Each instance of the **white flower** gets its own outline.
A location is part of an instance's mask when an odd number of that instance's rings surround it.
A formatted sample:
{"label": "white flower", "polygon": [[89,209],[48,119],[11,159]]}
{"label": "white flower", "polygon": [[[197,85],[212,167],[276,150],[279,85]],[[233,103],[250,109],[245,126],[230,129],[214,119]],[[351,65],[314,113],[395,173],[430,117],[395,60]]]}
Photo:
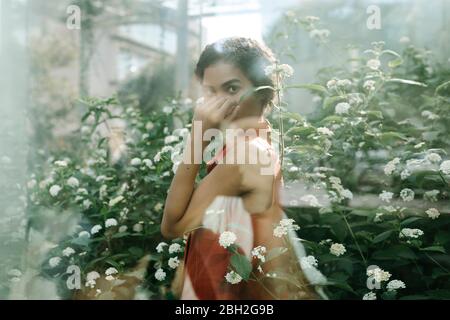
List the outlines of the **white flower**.
{"label": "white flower", "polygon": [[137,166],[141,165],[142,162],[140,158],[133,158],[130,162],[131,165],[133,166]]}
{"label": "white flower", "polygon": [[400,175],[402,181],[403,180],[404,180],[408,178],[411,174],[411,173],[408,169],[404,169],[401,173]]}
{"label": "white flower", "polygon": [[350,109],[350,104],[349,104],[345,102],[340,102],[342,103],[338,103],[335,108],[335,113],[338,114],[347,114],[349,109]]}
{"label": "white flower", "polygon": [[364,82],[363,87],[365,90],[370,91],[375,91],[376,88],[375,87],[376,82],[372,80],[368,80]]}
{"label": "white flower", "polygon": [[91,230],[91,234],[93,234],[93,235],[98,233],[102,228],[102,226],[100,225],[96,225],[92,227]]}
{"label": "white flower", "polygon": [[403,201],[408,202],[413,200],[415,195],[413,190],[409,189],[410,188],[406,188],[402,190],[401,189],[400,195],[403,200]]}
{"label": "white flower", "polygon": [[168,260],[168,264],[170,268],[175,269],[179,266],[180,262],[178,258],[179,257],[173,257]]}
{"label": "white flower", "polygon": [[169,252],[169,254],[180,252],[182,251],[181,245],[177,243],[174,243],[170,245],[168,250]]}
{"label": "white flower", "polygon": [[57,160],[59,161],[56,161],[55,160],[54,165],[61,167],[67,167],[68,163],[67,165],[67,161],[61,160]]}
{"label": "white flower", "polygon": [[333,131],[332,131],[329,129],[325,127],[320,127],[317,129],[317,133],[318,132],[321,134],[329,136],[333,136],[334,135]]}
{"label": "white flower", "polygon": [[161,159],[161,152],[158,152],[154,157],[153,161],[156,163],[160,161]]}
{"label": "white flower", "polygon": [[59,185],[54,185],[50,187],[49,192],[52,197],[56,197],[62,189]]}
{"label": "white flower", "polygon": [[270,65],[266,67],[265,67],[264,71],[267,76],[271,76],[275,74],[279,74],[283,77],[290,77],[293,75],[294,71],[292,67],[290,65],[286,64],[283,64],[279,65]]}
{"label": "white flower", "polygon": [[309,256],[303,257],[300,260],[302,269],[308,269],[319,266],[318,265],[318,262],[316,258],[314,256],[310,255]]}
{"label": "white flower", "polygon": [[116,268],[112,267],[111,267],[109,268],[105,271],[106,276],[107,275],[113,275],[118,273],[118,270]]}
{"label": "white flower", "polygon": [[176,142],[180,139],[179,138],[178,136],[170,135],[166,137],[165,138],[164,143],[166,144],[170,144],[174,142]]}
{"label": "white flower", "polygon": [[273,234],[276,237],[282,237],[285,235],[287,235],[289,230],[298,230],[301,228],[293,222],[295,222],[295,220],[291,219],[281,219],[278,226],[274,229]]}
{"label": "white flower", "polygon": [[372,59],[368,61],[367,62],[367,67],[368,67],[373,70],[378,70],[381,65],[380,61],[377,59]]}
{"label": "white flower", "polygon": [[314,207],[319,207],[321,206],[317,198],[313,195],[305,195],[301,197],[300,200],[307,203],[309,206]]}
{"label": "white flower", "polygon": [[440,166],[440,172],[441,170],[444,174],[449,175],[450,175],[450,160],[445,160],[447,161],[442,162]]}
{"label": "white flower", "polygon": [[163,208],[163,204],[159,202],[154,206],[154,210],[158,212]]}
{"label": "white flower", "polygon": [[62,252],[63,256],[64,256],[68,257],[74,254],[75,252],[75,250],[74,249],[70,247],[66,247]]}
{"label": "white flower", "polygon": [[83,202],[83,206],[85,209],[89,209],[92,204],[92,203],[89,199],[85,199]]}
{"label": "white flower", "polygon": [[351,86],[352,84],[351,80],[347,79],[340,79],[342,80],[337,80],[337,81],[336,85],[343,88]]}
{"label": "white flower", "polygon": [[169,245],[165,242],[161,242],[157,245],[156,249],[158,253],[162,253],[164,251],[164,247]]}
{"label": "white flower", "polygon": [[331,32],[327,29],[312,29],[309,34],[310,38],[319,40],[323,40],[322,41],[329,37],[330,33]]}
{"label": "white flower", "polygon": [[388,291],[390,291],[397,290],[402,288],[406,288],[405,283],[403,281],[399,280],[390,280],[392,281],[388,282],[387,287]]}
{"label": "white flower", "polygon": [[90,238],[90,233],[87,231],[81,231],[78,235],[78,237],[83,238],[81,237]]}
{"label": "white flower", "polygon": [[285,235],[287,235],[288,229],[286,227],[282,226],[278,226],[274,229],[273,234],[276,238],[277,237],[281,238],[282,237]]}
{"label": "white flower", "polygon": [[67,180],[67,184],[71,187],[76,188],[79,186],[79,182],[77,178],[73,177],[71,177]]}
{"label": "white flower", "polygon": [[329,90],[335,89],[337,84],[337,80],[336,79],[332,79],[328,81],[326,85]]}
{"label": "white flower", "polygon": [[336,256],[338,256],[343,255],[346,251],[346,249],[344,245],[339,243],[333,243],[330,247],[330,253]]}
{"label": "white flower", "polygon": [[374,218],[374,222],[380,222],[382,221],[381,217],[385,214],[383,213],[376,213],[376,214]]}
{"label": "white flower", "polygon": [[343,197],[351,200],[352,198],[353,200],[353,195],[351,191],[348,189],[344,189],[343,191],[342,189],[341,196]]}
{"label": "white flower", "polygon": [[89,280],[95,280],[99,278],[100,278],[100,274],[99,273],[95,271],[93,271],[89,272],[86,276],[86,278],[89,282]]}
{"label": "white flower", "polygon": [[384,168],[384,173],[387,175],[391,175],[396,168],[396,163],[397,165],[400,161],[400,159],[398,157],[388,162]]}
{"label": "white flower", "polygon": [[427,153],[426,159],[431,162],[433,163],[437,163],[442,161],[442,159],[440,155],[436,153],[429,153],[428,155]]}
{"label": "white flower", "polygon": [[320,20],[320,18],[315,16],[306,16],[305,19],[307,22],[311,24],[312,23],[316,22]]}
{"label": "white flower", "polygon": [[380,200],[381,200],[388,203],[390,202],[393,196],[393,193],[392,192],[388,192],[383,190],[381,194],[379,196]]}
{"label": "white flower", "polygon": [[147,126],[145,126],[147,130],[151,130],[155,127],[154,126],[153,122],[149,121],[146,125]]}
{"label": "white flower", "polygon": [[431,190],[424,193],[424,199],[431,202],[436,202],[437,200],[437,196],[439,195],[440,191],[435,189],[433,190]]}
{"label": "white flower", "polygon": [[299,167],[295,166],[293,166],[289,168],[289,172],[298,172],[300,170]]}
{"label": "white flower", "polygon": [[61,258],[59,257],[53,257],[49,259],[49,264],[51,268],[53,268],[57,266],[58,266],[61,261]]}
{"label": "white flower", "polygon": [[370,293],[366,293],[363,297],[362,299],[365,300],[376,300],[377,298],[375,293],[373,292],[368,292]]}
{"label": "white flower", "polygon": [[427,214],[429,218],[434,219],[438,218],[440,216],[440,212],[435,208],[428,208],[430,209],[426,210],[426,214]]}
{"label": "white flower", "polygon": [[123,233],[127,231],[128,227],[125,225],[121,225],[118,230],[119,233]]}
{"label": "white flower", "polygon": [[367,276],[370,277],[374,277],[375,281],[376,281],[380,283],[384,281],[388,281],[391,276],[392,275],[388,272],[378,267],[373,269],[367,270]]}
{"label": "white flower", "polygon": [[139,233],[143,231],[143,227],[141,223],[136,223],[133,227],[133,231],[137,232],[138,233]]}
{"label": "white flower", "polygon": [[148,168],[151,168],[153,166],[153,162],[149,159],[144,159],[143,162]]}
{"label": "white flower", "polygon": [[35,187],[37,183],[38,182],[34,179],[33,179],[29,181],[28,180],[27,187],[29,189],[31,189]]}
{"label": "white flower", "polygon": [[219,238],[219,243],[222,247],[226,248],[233,244],[236,240],[237,239],[235,234],[233,232],[229,231],[223,231]]}
{"label": "white flower", "polygon": [[117,197],[110,200],[109,202],[109,206],[112,207],[123,200],[124,198],[124,197],[120,195],[120,196]]}
{"label": "white flower", "polygon": [[406,238],[404,237],[411,238],[418,238],[424,234],[424,232],[423,231],[419,229],[403,228],[400,233],[399,236],[401,238]]}
{"label": "white flower", "polygon": [[254,248],[253,248],[251,252],[252,256],[259,259],[260,261],[264,263],[265,261],[264,253],[265,255],[266,251],[266,247],[262,246],[258,246]]}
{"label": "white flower", "polygon": [[105,223],[105,227],[107,228],[115,226],[119,225],[118,224],[117,220],[113,218],[110,218],[106,220]]}
{"label": "white flower", "polygon": [[226,281],[232,284],[236,284],[242,281],[242,277],[237,273],[234,271],[229,271],[225,276]]}
{"label": "white flower", "polygon": [[404,36],[400,38],[399,41],[401,44],[406,44],[410,42],[410,38],[406,36]]}
{"label": "white flower", "polygon": [[88,193],[86,189],[84,188],[78,188],[76,192],[77,194],[88,195]]}
{"label": "white flower", "polygon": [[163,269],[159,268],[155,273],[155,278],[159,281],[163,281],[166,277],[166,273]]}
{"label": "white flower", "polygon": [[293,75],[294,71],[294,70],[290,65],[286,64],[282,64],[278,67],[281,69],[281,75],[285,77],[291,77]]}
{"label": "white flower", "polygon": [[439,116],[435,114],[428,110],[424,110],[421,114],[423,117],[428,119],[429,120],[435,120],[439,118]]}
{"label": "white flower", "polygon": [[164,106],[162,110],[164,114],[165,113],[168,114],[172,113],[173,109],[172,107],[168,106]]}

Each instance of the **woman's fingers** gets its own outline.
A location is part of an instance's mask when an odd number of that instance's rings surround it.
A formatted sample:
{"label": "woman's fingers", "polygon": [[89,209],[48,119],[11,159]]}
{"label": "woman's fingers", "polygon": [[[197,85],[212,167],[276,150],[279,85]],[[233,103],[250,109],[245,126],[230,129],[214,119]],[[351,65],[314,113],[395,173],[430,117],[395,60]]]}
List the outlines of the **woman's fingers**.
{"label": "woman's fingers", "polygon": [[220,107],[218,111],[221,118],[224,119],[228,116],[234,111],[237,106],[237,102],[233,100],[229,99],[223,103]]}

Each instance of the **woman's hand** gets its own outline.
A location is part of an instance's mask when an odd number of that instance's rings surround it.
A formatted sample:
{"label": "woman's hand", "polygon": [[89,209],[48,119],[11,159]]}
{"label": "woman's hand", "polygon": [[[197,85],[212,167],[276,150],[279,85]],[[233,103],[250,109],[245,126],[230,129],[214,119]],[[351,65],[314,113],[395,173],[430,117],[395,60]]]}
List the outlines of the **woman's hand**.
{"label": "woman's hand", "polygon": [[214,128],[218,129],[224,120],[232,119],[237,110],[238,105],[236,101],[230,98],[222,96],[217,96],[212,98],[208,98],[198,103],[194,111],[193,121],[202,121],[202,136],[206,130]]}

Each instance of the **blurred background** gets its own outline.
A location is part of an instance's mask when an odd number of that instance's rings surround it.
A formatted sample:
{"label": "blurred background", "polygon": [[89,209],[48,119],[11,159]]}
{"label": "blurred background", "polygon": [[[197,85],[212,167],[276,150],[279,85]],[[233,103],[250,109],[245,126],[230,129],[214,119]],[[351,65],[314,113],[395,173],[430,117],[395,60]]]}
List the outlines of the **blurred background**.
{"label": "blurred background", "polygon": [[[102,0],[0,0],[0,117],[2,133],[0,139],[0,298],[8,297],[10,281],[18,281],[25,276],[14,266],[25,265],[34,257],[23,254],[27,247],[27,221],[24,217],[26,204],[23,186],[29,178],[28,168],[35,160],[64,145],[66,137],[79,129],[80,112],[77,103],[77,98],[92,96],[105,98],[116,94],[123,100],[134,99],[143,113],[161,109],[169,99],[185,99],[195,101],[199,96],[199,87],[193,75],[196,60],[206,44],[228,36],[247,36],[263,41],[281,57],[281,62],[291,64],[295,70],[293,81],[300,83],[312,82],[319,68],[338,64],[349,57],[357,58],[374,41],[384,40],[388,49],[399,50],[410,42],[433,51],[435,58],[445,64],[450,63],[450,0],[379,0],[375,1],[351,0],[246,0]],[[287,40],[285,33],[291,26],[284,21],[289,12],[321,18],[316,33],[301,29],[291,33]],[[313,96],[307,92],[288,92],[287,101],[290,109],[301,114],[313,112]],[[16,289],[17,298],[43,296],[54,299],[57,295],[51,288],[28,282],[29,287]],[[367,20],[371,13],[367,11],[370,4],[380,7],[381,28],[368,29]],[[45,242],[38,242],[34,252],[45,251]]]}

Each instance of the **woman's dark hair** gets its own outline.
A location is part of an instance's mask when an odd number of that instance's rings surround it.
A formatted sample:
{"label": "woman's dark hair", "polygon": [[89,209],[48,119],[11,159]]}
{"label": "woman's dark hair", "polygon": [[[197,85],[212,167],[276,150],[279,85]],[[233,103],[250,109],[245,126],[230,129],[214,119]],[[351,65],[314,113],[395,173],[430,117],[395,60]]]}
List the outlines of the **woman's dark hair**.
{"label": "woman's dark hair", "polygon": [[[265,67],[274,64],[276,60],[274,53],[266,46],[251,38],[239,37],[229,37],[207,45],[201,54],[195,69],[195,73],[198,79],[202,81],[204,76],[204,72],[206,68],[220,61],[229,63],[240,69],[243,74],[250,80],[255,87],[264,86],[275,86],[272,77],[265,74]],[[273,90],[262,90],[257,92],[262,99],[263,106],[266,107],[273,98],[274,94]]]}

